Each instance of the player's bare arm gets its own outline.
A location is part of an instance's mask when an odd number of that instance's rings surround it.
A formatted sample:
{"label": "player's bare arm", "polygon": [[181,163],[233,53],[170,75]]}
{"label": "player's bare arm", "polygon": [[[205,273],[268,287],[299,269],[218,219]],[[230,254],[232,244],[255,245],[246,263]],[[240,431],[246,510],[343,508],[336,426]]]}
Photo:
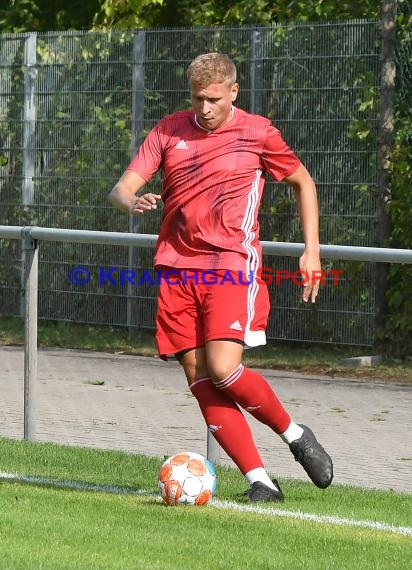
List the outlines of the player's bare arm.
{"label": "player's bare arm", "polygon": [[109,195],[109,200],[114,206],[120,210],[134,215],[138,215],[157,208],[157,203],[161,198],[160,194],[149,193],[139,196],[138,193],[146,185],[146,180],[136,173],[127,169],[114,187]]}
{"label": "player's bare arm", "polygon": [[284,180],[293,187],[295,192],[301,221],[305,245],[305,250],[299,261],[300,270],[306,273],[308,277],[308,281],[303,290],[302,298],[306,303],[310,298],[311,302],[315,302],[318,295],[321,271],[319,233],[319,219],[317,193],[315,184],[309,173],[303,165],[300,165],[294,173]]}

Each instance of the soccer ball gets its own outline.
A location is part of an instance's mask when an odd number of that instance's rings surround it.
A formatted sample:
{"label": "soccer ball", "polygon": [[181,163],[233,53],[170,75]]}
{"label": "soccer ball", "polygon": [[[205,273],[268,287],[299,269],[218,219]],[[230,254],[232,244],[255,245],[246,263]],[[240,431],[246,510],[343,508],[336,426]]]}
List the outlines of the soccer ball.
{"label": "soccer ball", "polygon": [[212,464],[205,458],[201,455],[193,452],[182,452],[169,457],[163,464],[159,472],[158,483],[160,494],[164,502],[168,505],[187,504],[199,506],[208,504],[211,500],[215,492],[217,483],[215,470]]}

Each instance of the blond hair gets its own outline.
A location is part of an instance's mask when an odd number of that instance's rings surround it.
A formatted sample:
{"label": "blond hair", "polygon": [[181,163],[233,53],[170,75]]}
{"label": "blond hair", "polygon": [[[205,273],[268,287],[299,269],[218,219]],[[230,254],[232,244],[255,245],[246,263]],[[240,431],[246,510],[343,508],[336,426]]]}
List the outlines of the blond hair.
{"label": "blond hair", "polygon": [[216,52],[213,52],[200,55],[192,61],[187,70],[187,78],[190,84],[197,85],[201,87],[206,87],[213,83],[225,83],[229,86],[233,85],[236,81],[236,68],[234,62],[225,54],[221,54]]}

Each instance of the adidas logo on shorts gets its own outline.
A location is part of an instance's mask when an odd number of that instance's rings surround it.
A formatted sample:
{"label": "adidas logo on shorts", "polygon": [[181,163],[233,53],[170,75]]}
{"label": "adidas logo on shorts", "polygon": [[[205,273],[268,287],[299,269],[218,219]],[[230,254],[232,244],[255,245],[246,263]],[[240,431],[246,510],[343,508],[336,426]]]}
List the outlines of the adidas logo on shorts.
{"label": "adidas logo on shorts", "polygon": [[230,329],[234,330],[241,331],[243,330],[241,325],[239,321],[237,319],[236,321],[232,323],[229,327]]}

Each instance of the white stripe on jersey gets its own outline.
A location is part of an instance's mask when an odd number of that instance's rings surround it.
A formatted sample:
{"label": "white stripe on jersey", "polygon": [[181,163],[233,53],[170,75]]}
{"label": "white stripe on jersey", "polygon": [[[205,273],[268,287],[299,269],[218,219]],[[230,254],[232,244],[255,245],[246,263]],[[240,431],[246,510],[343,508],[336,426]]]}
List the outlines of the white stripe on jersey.
{"label": "white stripe on jersey", "polygon": [[256,172],[256,176],[248,196],[248,202],[244,218],[242,222],[241,228],[245,235],[245,237],[242,243],[248,254],[246,265],[246,274],[248,277],[253,270],[254,277],[259,265],[259,257],[256,248],[250,245],[256,237],[252,229],[254,222],[256,210],[259,208],[259,183],[262,173],[262,172],[259,168]]}
{"label": "white stripe on jersey", "polygon": [[[248,197],[248,203],[241,228],[245,234],[245,238],[242,244],[245,248],[248,255],[246,265],[246,275],[248,279],[253,271],[253,279],[250,285],[248,285],[248,296],[247,305],[248,319],[246,324],[244,340],[248,345],[247,338],[254,334],[249,329],[255,315],[255,301],[259,290],[259,286],[256,280],[257,274],[259,267],[259,255],[257,249],[251,245],[255,238],[255,234],[252,230],[256,211],[259,205],[259,183],[262,173],[259,168],[256,172],[256,177],[251,187]],[[260,337],[262,332],[265,338],[265,333],[260,330]],[[249,346],[255,346],[254,342]]]}

